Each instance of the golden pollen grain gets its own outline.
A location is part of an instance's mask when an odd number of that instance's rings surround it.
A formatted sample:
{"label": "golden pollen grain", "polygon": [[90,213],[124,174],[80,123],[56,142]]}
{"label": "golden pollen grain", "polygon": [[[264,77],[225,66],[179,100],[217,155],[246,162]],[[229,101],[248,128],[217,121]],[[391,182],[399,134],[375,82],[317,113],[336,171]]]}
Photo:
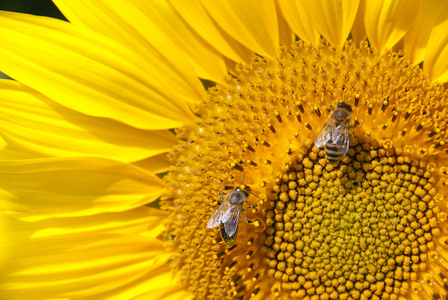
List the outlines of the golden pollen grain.
{"label": "golden pollen grain", "polygon": [[[202,102],[194,107],[198,119],[174,131],[180,142],[168,155],[173,166],[164,178],[168,188],[162,200],[162,205],[170,214],[166,227],[166,247],[176,252],[171,264],[183,283],[197,299],[265,299],[275,297],[279,299],[385,299],[447,297],[447,208],[445,196],[448,185],[447,150],[447,93],[443,86],[430,83],[418,66],[412,66],[401,53],[390,52],[380,55],[364,42],[358,47],[349,41],[341,51],[324,42],[316,49],[299,42],[291,48],[280,47],[279,57],[272,61],[255,56],[250,65],[238,65],[221,85],[211,87]],[[352,106],[349,153],[336,164],[329,163],[324,150],[313,146],[317,134],[340,101]],[[224,199],[236,186],[250,193],[243,207],[256,206],[242,212],[249,222],[240,217],[235,243],[229,248],[224,242],[219,227],[207,229],[208,218],[221,206],[219,198],[220,190]]]}

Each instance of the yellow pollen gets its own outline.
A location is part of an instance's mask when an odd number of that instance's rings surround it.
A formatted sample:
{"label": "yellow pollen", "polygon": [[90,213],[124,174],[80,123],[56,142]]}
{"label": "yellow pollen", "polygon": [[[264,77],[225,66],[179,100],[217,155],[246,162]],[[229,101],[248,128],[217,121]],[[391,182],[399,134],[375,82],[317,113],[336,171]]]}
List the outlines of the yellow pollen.
{"label": "yellow pollen", "polygon": [[[221,85],[210,87],[202,102],[194,107],[197,120],[174,130],[180,143],[167,154],[173,166],[164,178],[167,188],[161,202],[162,208],[169,212],[165,233],[166,247],[176,253],[172,258],[173,270],[196,299],[317,299],[445,299],[448,295],[448,239],[447,235],[448,209],[445,196],[448,186],[448,163],[447,92],[443,86],[431,83],[418,66],[414,66],[401,54],[391,51],[381,55],[363,42],[359,47],[348,41],[342,51],[324,42],[316,49],[299,42],[290,48],[281,47],[276,61],[254,56],[250,65],[238,65]],[[314,143],[319,132],[342,101],[352,109],[348,127],[349,150],[334,162],[328,158],[329,147],[315,148]],[[221,207],[234,208],[228,215],[237,213],[236,231],[228,236],[225,224],[207,228],[209,219]],[[230,193],[239,193],[238,203],[230,203]]]}

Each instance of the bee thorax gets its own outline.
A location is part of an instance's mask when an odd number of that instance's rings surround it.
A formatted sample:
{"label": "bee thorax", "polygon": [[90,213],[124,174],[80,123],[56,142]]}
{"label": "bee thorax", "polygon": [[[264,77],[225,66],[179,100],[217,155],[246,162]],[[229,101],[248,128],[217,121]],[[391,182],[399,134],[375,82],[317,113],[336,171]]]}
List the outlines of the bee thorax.
{"label": "bee thorax", "polygon": [[246,197],[244,194],[236,192],[232,192],[228,197],[231,204],[239,205],[243,205],[247,202]]}

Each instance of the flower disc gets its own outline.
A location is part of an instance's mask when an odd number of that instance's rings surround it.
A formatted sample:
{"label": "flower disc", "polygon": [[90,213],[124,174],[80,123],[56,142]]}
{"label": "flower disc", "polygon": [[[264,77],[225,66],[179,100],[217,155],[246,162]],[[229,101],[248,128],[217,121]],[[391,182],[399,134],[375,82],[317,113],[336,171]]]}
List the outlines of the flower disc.
{"label": "flower disc", "polygon": [[[431,83],[423,74],[419,66],[413,66],[401,53],[389,52],[381,55],[364,43],[358,46],[349,41],[341,51],[324,42],[318,48],[308,47],[299,41],[293,48],[282,48],[276,61],[255,57],[251,65],[238,65],[234,73],[225,80],[226,84],[209,88],[207,97],[195,109],[198,120],[175,131],[182,143],[170,152],[170,158],[175,166],[164,179],[170,187],[164,198],[163,207],[171,213],[167,226],[167,247],[178,252],[172,263],[187,288],[199,299],[252,298],[266,299],[271,297],[309,299],[383,299],[445,297],[447,293],[446,210],[445,200],[447,168],[446,127],[447,93],[443,86]],[[223,198],[238,185],[250,192],[245,207],[256,204],[254,208],[240,212],[254,223],[246,223],[241,216],[235,244],[228,249],[222,239],[219,228],[207,229],[208,219],[220,205],[219,192],[223,192]],[[350,149],[335,165],[327,161],[324,147],[318,149],[313,145],[317,135],[340,101],[352,108],[349,130]]]}

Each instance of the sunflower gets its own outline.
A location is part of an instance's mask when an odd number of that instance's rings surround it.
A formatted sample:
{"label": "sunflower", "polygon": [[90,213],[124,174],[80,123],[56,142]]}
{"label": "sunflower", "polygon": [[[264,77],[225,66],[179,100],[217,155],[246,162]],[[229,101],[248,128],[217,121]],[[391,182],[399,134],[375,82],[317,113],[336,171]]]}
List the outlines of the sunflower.
{"label": "sunflower", "polygon": [[[448,4],[441,0],[377,1],[307,1],[72,1],[54,0],[68,21],[0,11],[0,70],[15,80],[0,80],[0,123],[1,261],[0,298],[5,299],[319,299],[441,299],[448,296],[448,233],[446,229],[448,181],[447,155]],[[316,138],[337,128],[344,142],[327,140],[315,146]],[[343,109],[347,117],[342,121],[335,121]]]}

